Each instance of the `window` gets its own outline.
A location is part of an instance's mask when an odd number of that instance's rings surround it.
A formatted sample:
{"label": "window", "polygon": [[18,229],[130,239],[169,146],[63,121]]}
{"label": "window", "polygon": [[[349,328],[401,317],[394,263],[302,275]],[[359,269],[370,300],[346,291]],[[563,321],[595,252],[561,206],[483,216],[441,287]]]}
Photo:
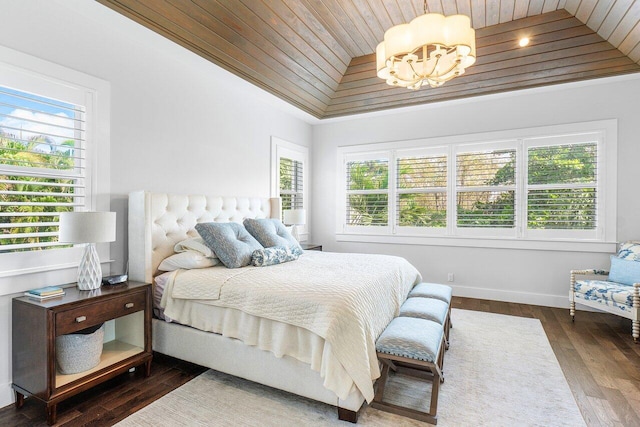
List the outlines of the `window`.
{"label": "window", "polygon": [[[456,204],[456,227],[460,229],[493,229],[492,234],[497,235],[506,235],[516,228],[516,207],[515,201],[516,187],[516,147],[503,148],[501,144],[488,144],[479,150],[477,146],[470,150],[464,146],[458,147],[460,151],[456,155],[456,186],[455,190]],[[506,144],[506,146],[515,145],[515,143]]]}
{"label": "window", "polygon": [[412,227],[444,229],[447,225],[447,153],[443,151],[435,151],[420,150],[410,152],[404,151],[398,152],[396,162],[397,183],[396,187],[397,199],[397,216],[396,223],[398,227]]}
{"label": "window", "polygon": [[[11,293],[44,285],[68,283],[73,280],[83,250],[83,246],[61,245],[57,242],[58,214],[63,211],[78,210],[109,211],[109,130],[110,90],[108,83],[94,77],[0,46],[0,161],[0,294]],[[97,244],[100,259],[107,261],[111,259],[108,244]],[[103,271],[109,273],[109,265],[103,265]]]}
{"label": "window", "polygon": [[[271,147],[272,155],[271,169],[272,171],[272,197],[281,197],[283,216],[285,210],[298,209],[308,209],[308,180],[309,172],[308,151],[307,147],[285,141],[276,137],[272,137]],[[302,238],[307,234],[306,225],[297,228]]]}
{"label": "window", "polygon": [[387,236],[411,243],[408,238],[433,236],[470,239],[497,239],[541,241],[607,242],[615,240],[615,191],[604,191],[605,187],[615,189],[615,120],[594,123],[500,132],[488,135],[474,135],[427,140],[345,147],[338,149],[343,165],[342,180],[345,190],[339,194],[338,200],[344,207],[344,216],[338,225],[338,235]]}
{"label": "window", "polygon": [[0,253],[54,248],[57,246],[58,212],[73,211],[76,207],[85,207],[85,140],[84,135],[85,113],[83,106],[71,104],[5,87],[0,88]]}
{"label": "window", "polygon": [[602,187],[601,181],[604,174],[598,169],[602,164],[602,135],[595,133],[563,137],[525,140],[527,172],[526,191],[526,203],[527,207],[526,228],[529,235],[542,236],[552,236],[560,233],[571,236],[596,239],[600,237],[600,224],[604,215],[602,198],[599,192]]}
{"label": "window", "polygon": [[283,210],[300,209],[304,209],[304,186],[303,182],[304,172],[304,165],[302,161],[280,156],[279,163],[279,195],[282,200],[282,206]]}
{"label": "window", "polygon": [[365,158],[357,159],[353,158],[348,160],[346,166],[347,171],[346,214],[346,225],[355,226],[379,227],[388,225],[388,175],[389,163],[387,158],[379,158],[373,154],[369,159]]}

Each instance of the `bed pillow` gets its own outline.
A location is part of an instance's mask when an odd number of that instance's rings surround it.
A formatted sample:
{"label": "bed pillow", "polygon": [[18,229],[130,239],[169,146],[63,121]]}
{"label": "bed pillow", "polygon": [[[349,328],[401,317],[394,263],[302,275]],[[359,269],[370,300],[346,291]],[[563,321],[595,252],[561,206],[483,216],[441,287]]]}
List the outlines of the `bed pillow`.
{"label": "bed pillow", "polygon": [[611,266],[609,276],[609,281],[620,283],[626,285],[632,285],[640,282],[640,262],[616,257],[612,255],[611,258]]}
{"label": "bed pillow", "polygon": [[300,249],[301,248],[298,242],[285,227],[279,219],[254,219],[246,218],[243,223],[249,233],[259,241],[265,248],[277,246],[289,246]]}
{"label": "bed pillow", "polygon": [[232,222],[228,223],[219,223],[212,222],[208,223],[199,223],[195,227],[207,246],[215,253],[223,264],[229,268],[237,268],[249,265],[251,262],[251,257],[254,250],[263,248],[261,244],[240,224]]}
{"label": "bed pillow", "polygon": [[276,246],[255,250],[252,254],[251,265],[258,267],[269,266],[291,261],[297,260],[302,253],[302,249],[290,246]]}
{"label": "bed pillow", "polygon": [[212,250],[205,244],[204,240],[200,237],[194,237],[192,238],[188,238],[175,244],[174,248],[174,252],[178,253],[188,251],[196,251],[200,253],[206,257],[216,257]]}
{"label": "bed pillow", "polygon": [[164,259],[159,265],[158,270],[165,271],[173,271],[179,269],[192,269],[212,267],[220,263],[219,259],[206,257],[200,251],[188,250],[170,256]]}
{"label": "bed pillow", "polygon": [[640,261],[640,242],[634,241],[628,241],[623,243],[622,243],[618,252],[618,257],[622,259],[636,261]]}

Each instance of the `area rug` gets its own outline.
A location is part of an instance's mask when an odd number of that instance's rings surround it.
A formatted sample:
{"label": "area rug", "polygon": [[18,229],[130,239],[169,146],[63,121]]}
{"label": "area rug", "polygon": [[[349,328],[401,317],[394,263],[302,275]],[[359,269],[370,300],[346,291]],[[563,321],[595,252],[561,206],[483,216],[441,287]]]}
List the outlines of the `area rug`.
{"label": "area rug", "polygon": [[[454,309],[452,315],[451,345],[445,356],[445,382],[441,385],[438,412],[438,426],[585,426],[583,419],[539,320],[534,319]],[[210,370],[125,419],[117,425],[121,427],[158,426],[335,426],[352,424],[339,421],[334,407],[320,403],[214,371]],[[385,394],[394,403],[407,404],[413,407],[424,408],[429,400],[429,387],[425,383],[397,374],[388,384]],[[392,425],[423,426],[427,424],[366,407],[362,410],[358,424],[364,426],[388,426]]]}

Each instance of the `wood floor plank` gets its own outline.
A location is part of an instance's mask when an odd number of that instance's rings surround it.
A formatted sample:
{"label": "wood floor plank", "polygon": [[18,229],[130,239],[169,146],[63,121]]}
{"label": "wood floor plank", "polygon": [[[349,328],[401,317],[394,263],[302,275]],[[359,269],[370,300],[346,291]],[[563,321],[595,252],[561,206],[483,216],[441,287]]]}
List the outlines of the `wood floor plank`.
{"label": "wood floor plank", "polygon": [[[585,421],[588,426],[640,426],[640,345],[633,344],[630,321],[610,314],[579,311],[573,324],[567,309],[562,309],[503,302],[454,297],[452,307],[456,308],[536,318],[540,320],[554,352]],[[160,354],[154,354],[151,377],[145,379],[141,372],[124,374],[63,402],[58,407],[58,426],[111,426],[205,371],[206,368]],[[18,411],[11,405],[0,409],[0,426],[46,427],[44,405],[33,399],[26,399],[24,407]],[[455,315],[453,321],[455,332]]]}

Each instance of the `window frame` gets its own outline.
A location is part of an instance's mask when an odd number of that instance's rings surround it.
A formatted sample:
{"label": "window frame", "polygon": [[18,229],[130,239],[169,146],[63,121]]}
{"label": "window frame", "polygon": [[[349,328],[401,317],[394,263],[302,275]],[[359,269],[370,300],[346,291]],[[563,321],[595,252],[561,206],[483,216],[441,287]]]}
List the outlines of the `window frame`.
{"label": "window frame", "polygon": [[[365,153],[356,153],[345,156],[342,168],[344,177],[342,190],[343,198],[343,204],[344,208],[342,210],[345,216],[344,230],[349,233],[356,233],[356,234],[382,232],[388,233],[391,229],[389,223],[389,219],[395,214],[395,210],[391,210],[392,206],[389,202],[389,198],[391,194],[390,189],[395,181],[392,177],[395,170],[395,166],[391,164],[391,152],[387,151],[373,151]],[[387,194],[387,226],[355,226],[346,224],[347,198],[351,194]],[[347,173],[347,163],[352,162],[378,161],[384,159],[387,163],[387,189],[367,190],[347,190],[346,179]]]}
{"label": "window frame", "polygon": [[[607,120],[473,134],[338,147],[338,184],[336,231],[336,241],[367,242],[503,248],[553,250],[608,251],[615,250],[616,234],[616,203],[617,119]],[[343,188],[346,178],[344,163],[345,156],[364,155],[371,151],[386,151],[391,153],[390,164],[395,164],[400,154],[414,150],[418,152],[423,149],[428,150],[448,149],[447,227],[445,233],[429,227],[398,227],[396,218],[392,216],[391,232],[382,232],[382,227],[377,227],[373,230],[350,230],[344,224],[345,201]],[[525,181],[527,156],[526,151],[528,147],[547,145],[558,137],[568,140],[578,135],[599,133],[597,185],[598,200],[597,204],[598,224],[595,235],[589,236],[569,230],[564,235],[556,230],[526,230],[527,188]],[[498,228],[487,229],[456,227],[456,193],[451,191],[451,186],[456,184],[456,153],[473,151],[483,147],[516,147],[516,198],[515,202],[516,230],[494,233]],[[397,194],[394,189],[389,198],[390,203],[389,210],[395,212]],[[390,176],[390,183],[396,176]]]}
{"label": "window frame", "polygon": [[[110,163],[109,144],[110,100],[110,86],[108,82],[8,48],[0,47],[0,85],[18,90],[85,106],[85,138],[87,142],[85,160],[85,210],[108,211],[110,207],[109,188]],[[0,295],[10,294],[22,290],[49,284],[60,284],[74,282],[77,277],[77,267],[84,249],[83,244],[67,248],[58,248],[39,251],[25,251],[4,253],[0,254]],[[102,263],[110,263],[110,245],[107,243],[97,244],[98,253]],[[102,268],[107,274],[109,270],[108,265]]]}
{"label": "window frame", "polygon": [[[392,226],[394,234],[404,234],[425,235],[444,236],[450,233],[449,228],[451,225],[449,219],[449,214],[451,207],[451,201],[448,192],[448,188],[451,178],[449,161],[451,154],[450,148],[446,146],[439,146],[435,147],[428,147],[412,148],[393,150],[394,154],[393,159],[394,166],[393,183],[395,190],[393,219],[394,219]],[[438,156],[445,156],[447,165],[447,186],[443,189],[447,196],[446,219],[446,227],[429,227],[401,226],[398,221],[399,217],[399,197],[401,194],[422,193],[435,193],[444,187],[431,187],[421,188],[416,191],[412,189],[401,189],[398,185],[398,173],[397,166],[400,159],[420,157],[435,157]]]}
{"label": "window frame", "polygon": [[309,196],[309,178],[311,171],[309,160],[309,149],[305,146],[287,141],[272,135],[271,140],[271,197],[280,197],[280,158],[287,158],[302,163],[302,193],[303,207],[306,213],[306,224],[302,226],[298,226],[298,231],[301,241],[305,241],[309,234],[309,217],[310,213]]}

